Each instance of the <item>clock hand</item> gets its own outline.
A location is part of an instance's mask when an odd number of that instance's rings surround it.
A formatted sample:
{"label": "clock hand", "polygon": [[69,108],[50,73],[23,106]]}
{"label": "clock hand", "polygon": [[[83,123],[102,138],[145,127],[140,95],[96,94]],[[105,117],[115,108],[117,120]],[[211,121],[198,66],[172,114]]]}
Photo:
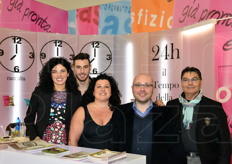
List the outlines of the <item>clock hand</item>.
{"label": "clock hand", "polygon": [[89,62],[92,63],[93,62],[95,58],[94,58]]}
{"label": "clock hand", "polygon": [[18,47],[16,43],[16,55],[18,51]]}
{"label": "clock hand", "polygon": [[57,56],[59,56],[59,48],[57,46]]}
{"label": "clock hand", "polygon": [[16,43],[15,45],[16,47],[15,48],[15,52],[16,54],[12,57],[9,59],[12,60],[15,58],[18,51],[18,47]]}
{"label": "clock hand", "polygon": [[95,60],[96,54],[96,48],[94,48],[94,58],[89,62],[91,63]]}
{"label": "clock hand", "polygon": [[96,48],[94,48],[94,57],[96,57]]}
{"label": "clock hand", "polygon": [[15,54],[14,56],[9,59],[12,60],[17,56]]}

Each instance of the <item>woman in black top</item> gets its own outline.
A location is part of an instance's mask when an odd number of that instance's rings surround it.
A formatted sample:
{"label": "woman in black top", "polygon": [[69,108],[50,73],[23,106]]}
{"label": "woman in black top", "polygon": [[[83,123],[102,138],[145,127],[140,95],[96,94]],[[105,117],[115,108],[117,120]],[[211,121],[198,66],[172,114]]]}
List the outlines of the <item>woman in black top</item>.
{"label": "woman in black top", "polygon": [[121,101],[120,100],[121,95],[118,88],[116,81],[112,77],[105,74],[101,74],[96,78],[92,80],[90,84],[88,89],[84,95],[83,100],[83,106],[78,108],[73,117],[71,121],[70,131],[69,136],[69,145],[75,146],[79,146],[93,148],[104,149],[106,148],[112,150],[119,150],[119,144],[122,139],[120,132],[120,123],[123,119],[119,111],[114,108],[114,106],[119,105]]}
{"label": "woman in black top", "polygon": [[38,139],[42,139],[48,142],[56,144],[67,144],[68,142],[69,127],[71,118],[73,114],[80,105],[81,103],[81,95],[77,88],[78,88],[75,77],[71,68],[71,64],[67,60],[63,58],[51,58],[45,65],[41,71],[39,75],[39,81],[38,85],[33,92],[31,97],[29,106],[24,121],[25,121],[30,140]]}

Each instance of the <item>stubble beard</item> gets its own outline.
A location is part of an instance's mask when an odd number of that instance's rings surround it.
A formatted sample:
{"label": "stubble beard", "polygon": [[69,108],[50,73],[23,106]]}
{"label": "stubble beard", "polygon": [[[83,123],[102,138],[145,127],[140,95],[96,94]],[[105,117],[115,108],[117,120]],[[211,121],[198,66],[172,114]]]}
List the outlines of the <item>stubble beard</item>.
{"label": "stubble beard", "polygon": [[84,82],[89,78],[87,75],[85,79],[81,79],[77,76],[75,77],[79,80],[77,81]]}

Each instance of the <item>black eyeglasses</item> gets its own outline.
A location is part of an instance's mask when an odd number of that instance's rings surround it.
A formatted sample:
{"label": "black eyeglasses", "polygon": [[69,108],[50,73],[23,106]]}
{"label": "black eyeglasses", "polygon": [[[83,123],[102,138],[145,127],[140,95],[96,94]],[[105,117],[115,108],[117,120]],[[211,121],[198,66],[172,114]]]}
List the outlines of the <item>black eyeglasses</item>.
{"label": "black eyeglasses", "polygon": [[146,84],[148,83],[143,84],[137,83],[139,84],[134,84],[132,85],[136,88],[140,88],[143,87],[147,89],[153,87],[153,84]]}
{"label": "black eyeglasses", "polygon": [[196,83],[199,79],[195,77],[191,79],[186,78],[182,79],[182,82],[187,83],[189,83],[190,80],[192,83]]}

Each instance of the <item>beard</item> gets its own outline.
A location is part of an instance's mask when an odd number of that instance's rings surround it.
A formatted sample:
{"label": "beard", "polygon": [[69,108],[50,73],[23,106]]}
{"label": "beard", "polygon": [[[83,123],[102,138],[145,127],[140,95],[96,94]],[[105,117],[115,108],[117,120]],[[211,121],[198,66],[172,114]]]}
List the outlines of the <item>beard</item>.
{"label": "beard", "polygon": [[77,79],[81,82],[87,81],[86,80],[90,77],[86,76],[85,76],[84,80],[83,78],[79,78],[79,76],[76,76]]}
{"label": "beard", "polygon": [[139,102],[141,104],[145,104],[149,102],[150,102],[151,98],[152,97],[148,97],[144,99],[142,99],[138,96],[134,96],[137,102]]}
{"label": "beard", "polygon": [[145,104],[149,102],[150,102],[151,98],[147,98],[149,99],[140,100],[142,99],[136,99],[137,102],[141,104]]}
{"label": "beard", "polygon": [[133,93],[134,97],[138,103],[139,102],[141,104],[145,104],[149,102],[150,102],[150,101],[152,97],[153,92],[149,93],[147,93],[146,97],[143,97],[138,94],[144,93],[142,92],[144,91],[141,92]]}

